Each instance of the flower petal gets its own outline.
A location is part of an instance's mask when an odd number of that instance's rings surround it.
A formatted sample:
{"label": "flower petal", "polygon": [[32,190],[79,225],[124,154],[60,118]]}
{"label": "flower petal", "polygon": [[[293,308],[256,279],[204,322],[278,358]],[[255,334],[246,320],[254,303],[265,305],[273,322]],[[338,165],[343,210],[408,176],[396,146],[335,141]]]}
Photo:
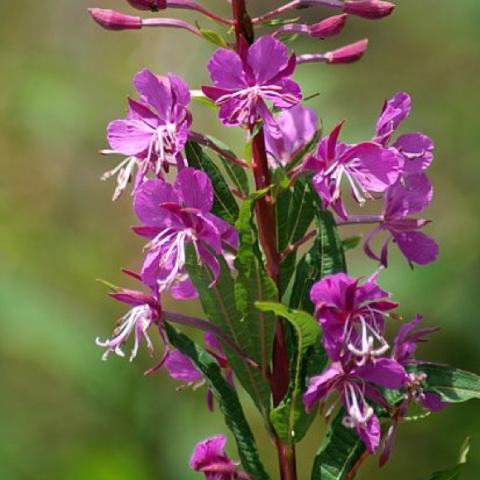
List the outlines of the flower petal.
{"label": "flower petal", "polygon": [[271,36],[266,35],[261,37],[249,48],[248,55],[248,64],[252,70],[257,84],[262,85],[266,84],[277,76],[287,65],[289,60],[287,47],[281,42]]}
{"label": "flower petal", "polygon": [[156,132],[148,124],[140,120],[115,120],[108,125],[107,130],[107,135],[108,141],[112,149],[117,152],[127,156],[134,156],[139,155],[148,150],[153,136]]}
{"label": "flower petal", "polygon": [[243,64],[238,54],[228,49],[217,49],[214,53],[208,64],[208,69],[211,79],[215,86],[224,89],[242,89],[248,87],[246,80]]}

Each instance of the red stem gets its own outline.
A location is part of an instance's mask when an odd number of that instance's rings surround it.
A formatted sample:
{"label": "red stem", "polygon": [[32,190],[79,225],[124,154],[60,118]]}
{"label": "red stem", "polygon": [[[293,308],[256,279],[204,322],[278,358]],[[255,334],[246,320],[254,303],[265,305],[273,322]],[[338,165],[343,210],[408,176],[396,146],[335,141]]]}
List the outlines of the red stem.
{"label": "red stem", "polygon": [[[266,259],[267,273],[279,288],[280,285],[279,273],[280,257],[277,247],[275,211],[271,196],[267,194],[256,202],[256,215],[259,234],[259,240]],[[290,379],[287,346],[285,340],[285,334],[283,322],[279,319],[273,348],[272,369],[270,380],[274,407],[278,405],[283,399],[287,393]],[[263,128],[253,137],[252,154],[253,159],[252,166],[257,191],[271,185],[271,181],[266,152]],[[252,24],[246,8],[245,0],[233,0],[232,5],[237,43],[237,51],[240,46],[242,38],[251,44],[254,39]],[[283,443],[274,432],[274,437],[278,455],[281,480],[297,480],[295,448]]]}

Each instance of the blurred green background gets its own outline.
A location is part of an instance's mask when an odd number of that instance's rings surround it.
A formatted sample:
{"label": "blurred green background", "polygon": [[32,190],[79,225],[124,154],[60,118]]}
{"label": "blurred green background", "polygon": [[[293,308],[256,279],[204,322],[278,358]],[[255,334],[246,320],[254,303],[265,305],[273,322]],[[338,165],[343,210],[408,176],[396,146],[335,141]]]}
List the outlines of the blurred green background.
{"label": "blurred green background", "polygon": [[[194,443],[208,435],[225,431],[220,414],[205,411],[203,391],[176,393],[177,385],[164,374],[146,378],[141,374],[152,362],[143,351],[135,363],[115,358],[103,364],[93,339],[107,336],[123,309],[105,296],[105,288],[94,280],[98,277],[121,283],[120,267],[139,268],[143,242],[128,231],[133,221],[128,195],[115,204],[110,202],[113,185],[99,182],[100,173],[113,167],[115,159],[100,157],[96,152],[105,146],[104,129],[109,120],[123,116],[133,73],[146,66],[160,73],[173,71],[188,79],[193,89],[207,81],[205,66],[213,48],[180,31],[160,31],[109,33],[95,26],[86,13],[87,6],[111,7],[131,11],[123,0],[100,0],[95,4],[83,1],[27,0],[20,2],[0,0],[0,155],[2,166],[0,181],[0,373],[0,480],[163,480],[200,478],[189,471],[187,463]],[[339,119],[348,118],[345,138],[354,141],[370,137],[382,101],[400,89],[412,93],[414,111],[404,130],[423,130],[436,140],[437,152],[431,174],[437,191],[429,216],[436,220],[429,229],[441,245],[441,257],[435,265],[411,271],[395,251],[393,264],[382,276],[382,285],[394,291],[406,317],[421,311],[429,324],[443,327],[435,340],[421,349],[423,357],[480,372],[479,274],[479,177],[478,138],[480,102],[480,3],[476,0],[402,0],[393,17],[378,23],[352,18],[343,37],[327,42],[298,43],[298,51],[317,51],[368,36],[371,48],[362,62],[350,67],[303,66],[296,73],[306,95],[321,92],[313,102],[329,130]],[[382,472],[371,459],[359,479],[419,479],[455,461],[457,451],[466,435],[473,435],[473,450],[463,479],[477,480],[480,470],[480,419],[478,403],[456,406],[424,421],[402,426],[393,460]],[[241,153],[239,132],[224,129],[215,122],[215,115],[194,106],[197,127],[233,143]],[[312,454],[319,446],[322,424],[319,420],[299,449],[300,479],[307,479]],[[276,478],[276,459],[249,402],[247,406],[266,462]],[[350,254],[352,274],[369,274],[375,267],[359,251]],[[252,12],[260,13],[281,2],[250,0]],[[226,0],[202,2],[227,14]],[[303,13],[312,20],[327,13],[319,8]],[[177,305],[167,301],[169,308],[196,310],[196,305]]]}

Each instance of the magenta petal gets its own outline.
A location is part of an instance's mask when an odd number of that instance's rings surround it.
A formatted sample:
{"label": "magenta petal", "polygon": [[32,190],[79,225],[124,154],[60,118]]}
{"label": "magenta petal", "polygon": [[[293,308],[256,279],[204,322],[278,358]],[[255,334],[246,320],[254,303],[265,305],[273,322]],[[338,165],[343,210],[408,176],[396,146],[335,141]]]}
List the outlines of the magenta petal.
{"label": "magenta petal", "polygon": [[277,123],[281,133],[281,137],[277,138],[273,137],[266,132],[266,146],[268,153],[274,157],[280,164],[285,166],[292,157],[312,140],[318,128],[318,119],[316,113],[311,109],[298,105],[281,113],[277,118]]}
{"label": "magenta petal", "polygon": [[415,231],[409,232],[391,232],[399,248],[403,254],[410,263],[415,263],[421,265],[425,265],[434,262],[438,256],[439,250],[438,244],[430,237],[421,232]]}
{"label": "magenta petal", "polygon": [[170,293],[175,300],[181,300],[181,301],[197,299],[199,295],[192,282],[188,277],[187,279],[178,282],[173,285],[170,290]]}
{"label": "magenta petal", "polygon": [[425,174],[421,173],[407,176],[403,182],[399,182],[390,188],[387,192],[385,198],[386,207],[385,210],[385,216],[387,222],[393,219],[402,219],[411,214],[419,213],[426,209],[431,202],[433,197],[433,187]]}
{"label": "magenta petal", "polygon": [[249,48],[248,55],[248,64],[254,72],[256,83],[261,85],[267,83],[276,77],[287,65],[289,60],[287,47],[280,41],[270,36],[262,36]]}
{"label": "magenta petal", "polygon": [[169,82],[167,77],[158,77],[149,70],[146,69],[138,72],[134,79],[134,84],[140,95],[142,100],[151,105],[156,109],[161,121],[166,122],[170,120],[170,113],[173,101]]}
{"label": "magenta petal", "polygon": [[240,58],[236,53],[228,49],[217,49],[208,64],[209,73],[214,85],[223,89],[241,89],[247,87],[244,68]]}
{"label": "magenta petal", "polygon": [[310,378],[307,389],[303,396],[303,402],[308,412],[312,411],[315,404],[325,398],[333,387],[334,381],[342,375],[343,375],[343,369],[339,363],[333,363],[320,375]]}
{"label": "magenta petal", "polygon": [[176,203],[177,199],[172,186],[163,180],[149,180],[138,188],[134,198],[134,209],[139,219],[145,224],[151,226],[159,226],[164,225],[165,221],[170,218],[170,214],[165,209],[161,208],[161,204],[172,203]]}
{"label": "magenta petal", "polygon": [[388,389],[399,389],[405,386],[408,380],[408,376],[405,370],[397,361],[386,358],[380,358],[362,367],[356,368],[352,374],[353,375],[358,376],[367,382],[370,382]]}
{"label": "magenta petal", "polygon": [[181,381],[185,383],[193,383],[201,381],[202,377],[201,373],[196,370],[190,359],[178,351],[171,351],[165,361],[164,365],[169,374],[173,379]]}
{"label": "magenta petal", "polygon": [[440,395],[430,392],[426,392],[424,397],[421,401],[422,405],[427,409],[433,412],[439,412],[450,405],[446,402],[442,402]]}
{"label": "magenta petal", "polygon": [[363,143],[350,148],[345,154],[343,161],[357,163],[356,168],[359,173],[355,175],[357,179],[367,191],[374,192],[384,192],[389,186],[393,185],[400,175],[402,166],[402,159],[390,149],[386,149],[372,143]]}
{"label": "magenta petal", "polygon": [[431,165],[433,158],[434,145],[432,139],[429,137],[420,133],[413,133],[400,136],[395,143],[394,147],[399,150],[405,159],[404,168],[404,172],[410,174],[419,173],[427,169]]}
{"label": "magenta petal", "polygon": [[142,121],[146,123],[154,129],[158,128],[158,119],[157,115],[152,112],[149,108],[141,103],[129,98],[128,101],[129,106],[129,110],[127,116],[127,120],[138,120]]}
{"label": "magenta petal", "polygon": [[411,97],[405,92],[398,93],[384,104],[383,110],[378,120],[376,130],[376,136],[375,140],[384,145],[389,141],[393,133],[398,127],[401,122],[410,115],[411,107]]}
{"label": "magenta petal", "polygon": [[208,176],[202,171],[191,168],[185,168],[178,174],[174,188],[186,207],[195,208],[205,212],[210,212],[213,205],[213,201],[214,197],[212,184]]}
{"label": "magenta petal", "polygon": [[378,447],[380,443],[381,434],[381,430],[380,423],[377,417],[374,414],[369,420],[366,426],[357,427],[357,432],[367,448],[370,453],[374,453]]}
{"label": "magenta petal", "polygon": [[151,126],[140,120],[115,120],[108,125],[107,130],[107,137],[111,148],[117,152],[127,156],[138,155],[148,150],[153,136],[155,132]]}
{"label": "magenta petal", "polygon": [[175,105],[182,107],[187,108],[190,102],[191,98],[190,91],[188,86],[181,78],[176,75],[169,73],[168,78],[172,91],[175,97]]}

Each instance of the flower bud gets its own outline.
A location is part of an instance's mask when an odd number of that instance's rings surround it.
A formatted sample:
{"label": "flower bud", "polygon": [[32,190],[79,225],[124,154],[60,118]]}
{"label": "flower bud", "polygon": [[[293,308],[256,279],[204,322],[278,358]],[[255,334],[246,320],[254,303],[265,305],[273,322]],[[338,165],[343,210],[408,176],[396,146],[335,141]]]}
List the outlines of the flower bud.
{"label": "flower bud", "polygon": [[310,35],[315,38],[326,38],[334,36],[340,33],[343,29],[345,25],[347,17],[347,14],[343,14],[339,15],[333,16],[311,26],[310,29]]}
{"label": "flower bud", "polygon": [[90,8],[89,12],[92,17],[99,25],[108,30],[117,30],[140,29],[142,28],[142,21],[140,17],[137,17],[123,14],[114,10],[94,8]]}
{"label": "flower bud", "polygon": [[365,39],[348,45],[332,51],[325,54],[326,62],[330,64],[343,64],[352,63],[358,61],[364,54],[367,49],[369,40]]}
{"label": "flower bud", "polygon": [[162,10],[167,8],[167,0],[127,0],[130,5],[134,8],[141,10],[148,10],[156,12],[157,11]]}
{"label": "flower bud", "polygon": [[343,9],[344,13],[350,14],[369,19],[379,19],[387,16],[391,14],[395,7],[396,6],[392,3],[380,0],[347,0],[344,4]]}

